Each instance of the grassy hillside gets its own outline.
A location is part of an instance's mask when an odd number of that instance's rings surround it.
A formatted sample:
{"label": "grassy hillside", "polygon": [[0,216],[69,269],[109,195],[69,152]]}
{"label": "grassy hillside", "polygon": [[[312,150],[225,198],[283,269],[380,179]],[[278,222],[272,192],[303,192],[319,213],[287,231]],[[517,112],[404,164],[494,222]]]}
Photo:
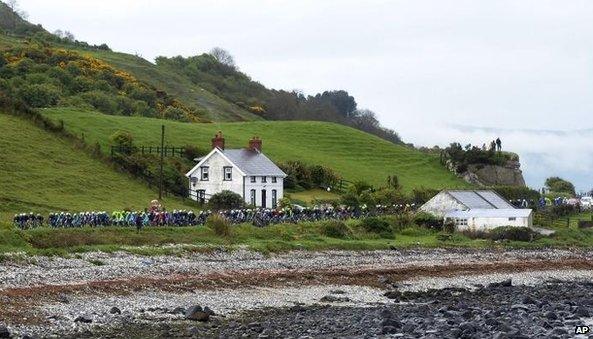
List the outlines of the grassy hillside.
{"label": "grassy hillside", "polygon": [[99,142],[105,151],[109,142],[109,137],[119,129],[131,132],[137,145],[158,145],[160,138],[160,125],[165,124],[167,132],[166,140],[169,145],[180,146],[188,144],[204,147],[209,147],[211,139],[218,129],[223,131],[229,148],[237,148],[244,147],[251,136],[258,135],[263,139],[263,151],[275,161],[300,160],[310,164],[319,164],[329,166],[348,180],[364,180],[376,185],[384,184],[388,175],[397,175],[406,192],[418,187],[434,188],[461,187],[468,186],[440,165],[437,157],[424,154],[412,149],[394,144],[358,130],[332,123],[304,121],[265,121],[230,123],[193,124],[139,117],[111,116],[93,112],[83,112],[72,109],[44,109],[43,114],[56,121],[63,120],[66,129],[79,135],[84,134],[88,143]]}
{"label": "grassy hillside", "polygon": [[[126,208],[142,209],[147,207],[150,200],[158,197],[158,193],[148,188],[142,183],[125,174],[119,173],[72,146],[69,141],[62,140],[27,121],[20,118],[0,113],[0,126],[2,126],[2,136],[0,140],[0,220],[8,221],[14,213],[31,211],[43,213],[59,210],[79,211],[88,210],[108,210]],[[164,201],[168,208],[179,208],[184,205],[177,199],[168,199]]]}
{"label": "grassy hillside", "polygon": [[109,51],[90,50],[80,50],[79,52],[84,55],[86,54],[102,60],[112,65],[133,75],[138,79],[155,87],[163,90],[181,100],[184,104],[194,106],[202,110],[210,120],[219,121],[238,121],[261,120],[262,118],[239,107],[217,96],[193,83],[186,77],[149,62],[142,58],[128,54]]}

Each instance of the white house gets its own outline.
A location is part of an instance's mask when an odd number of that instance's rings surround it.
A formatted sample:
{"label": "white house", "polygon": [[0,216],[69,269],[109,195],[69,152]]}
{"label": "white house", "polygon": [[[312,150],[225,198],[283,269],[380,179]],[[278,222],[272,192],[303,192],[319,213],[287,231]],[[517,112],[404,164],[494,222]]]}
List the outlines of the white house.
{"label": "white house", "polygon": [[532,227],[533,223],[532,209],[517,209],[509,202],[497,193],[491,190],[443,190],[423,205],[419,210],[444,218],[445,221],[454,221],[458,230],[487,230],[501,226]]}
{"label": "white house", "polygon": [[287,175],[267,157],[262,152],[262,140],[256,137],[249,140],[248,148],[240,149],[225,149],[225,140],[220,130],[212,140],[212,151],[204,157],[197,159],[198,163],[186,175],[189,179],[189,194],[192,199],[201,202],[207,202],[212,195],[228,190],[241,195],[246,203],[254,206],[268,208],[275,208],[283,195],[283,180]]}

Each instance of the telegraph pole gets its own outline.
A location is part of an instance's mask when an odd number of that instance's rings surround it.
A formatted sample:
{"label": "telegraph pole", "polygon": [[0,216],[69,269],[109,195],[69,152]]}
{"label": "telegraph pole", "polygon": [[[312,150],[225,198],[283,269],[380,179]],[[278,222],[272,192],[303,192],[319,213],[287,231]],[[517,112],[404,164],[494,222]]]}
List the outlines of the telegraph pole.
{"label": "telegraph pole", "polygon": [[163,172],[164,152],[164,141],[165,129],[165,125],[162,125],[161,134],[161,140],[160,161],[160,165],[159,186],[159,202],[162,198],[163,188]]}

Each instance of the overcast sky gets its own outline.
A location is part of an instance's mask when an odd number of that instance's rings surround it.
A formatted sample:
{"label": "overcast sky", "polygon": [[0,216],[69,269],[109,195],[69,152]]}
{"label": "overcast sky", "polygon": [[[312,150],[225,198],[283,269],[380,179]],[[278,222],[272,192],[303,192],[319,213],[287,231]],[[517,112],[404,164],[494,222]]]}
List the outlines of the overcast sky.
{"label": "overcast sky", "polygon": [[530,186],[539,188],[546,176],[559,175],[574,181],[580,190],[593,187],[593,47],[593,1],[544,0],[518,1],[485,0],[451,1],[371,1],[214,1],[150,0],[136,1],[20,0],[20,5],[29,15],[30,22],[40,23],[48,30],[69,30],[80,40],[98,44],[105,42],[114,50],[138,54],[151,61],[157,56],[194,55],[209,51],[214,46],[224,47],[233,54],[241,70],[268,87],[299,90],[312,94],[328,89],[345,89],[355,97],[360,107],[375,111],[384,125],[398,131],[405,141],[420,145],[445,145],[452,141],[481,144],[500,135],[504,148],[520,153],[525,175]]}

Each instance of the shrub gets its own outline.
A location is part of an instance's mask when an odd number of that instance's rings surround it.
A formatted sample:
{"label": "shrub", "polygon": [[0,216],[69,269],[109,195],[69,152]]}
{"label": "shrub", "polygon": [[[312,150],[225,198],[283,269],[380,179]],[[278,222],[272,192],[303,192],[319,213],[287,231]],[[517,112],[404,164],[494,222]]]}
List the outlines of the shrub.
{"label": "shrub", "polygon": [[213,210],[221,210],[238,209],[244,207],[245,204],[242,197],[238,194],[227,190],[222,191],[222,192],[212,195],[208,203],[210,208]]}
{"label": "shrub", "polygon": [[499,194],[508,200],[522,199],[526,199],[536,201],[541,197],[539,192],[528,187],[520,186],[496,186],[492,188]]}
{"label": "shrub", "polygon": [[388,176],[387,181],[387,187],[397,190],[401,189],[401,185],[400,185],[398,176],[396,175],[392,175],[394,176]]}
{"label": "shrub", "polygon": [[456,226],[454,222],[450,220],[446,221],[443,226],[443,231],[450,234],[454,233],[456,229]]}
{"label": "shrub", "polygon": [[169,106],[163,112],[163,117],[167,119],[183,121],[187,122],[188,120],[186,113],[181,109],[175,107]]}
{"label": "shrub", "polygon": [[413,225],[413,216],[411,213],[403,212],[405,213],[400,213],[393,216],[391,220],[391,224],[393,229],[399,230]]}
{"label": "shrub", "polygon": [[333,170],[327,167],[319,165],[313,165],[310,169],[312,183],[318,186],[329,186],[331,187],[337,185],[340,178]]}
{"label": "shrub", "polygon": [[366,191],[373,191],[373,186],[367,182],[360,180],[355,182],[354,182],[351,188],[355,194],[356,192],[357,196]]}
{"label": "shrub", "polygon": [[360,203],[357,195],[353,193],[347,193],[341,196],[341,203],[346,206],[348,207],[357,208],[360,206]]}
{"label": "shrub", "polygon": [[531,229],[527,227],[520,227],[504,226],[502,227],[498,227],[490,231],[489,236],[492,240],[502,240],[525,241],[532,241],[535,237],[537,233]]}
{"label": "shrub", "polygon": [[344,222],[336,220],[325,221],[322,225],[322,234],[328,237],[337,238],[344,238],[348,237],[350,233],[350,229],[348,227]]}
{"label": "shrub", "polygon": [[412,202],[418,205],[421,205],[425,203],[437,194],[440,191],[433,189],[420,188],[416,189],[413,189],[412,192]]}
{"label": "shrub", "polygon": [[231,236],[231,226],[229,221],[225,218],[219,214],[211,214],[206,221],[205,225],[213,231],[217,236],[226,237]]}
{"label": "shrub", "polygon": [[545,184],[548,189],[553,192],[559,192],[568,193],[572,196],[576,195],[575,194],[575,186],[570,182],[564,179],[557,177],[551,177],[546,179]]}
{"label": "shrub", "polygon": [[291,208],[292,204],[290,199],[288,197],[284,197],[279,201],[278,206],[281,208]]}
{"label": "shrub", "polygon": [[362,205],[363,204],[372,209],[374,209],[377,203],[372,193],[368,191],[364,191],[366,192],[362,192],[359,197],[359,201]]}
{"label": "shrub", "polygon": [[121,147],[130,148],[133,146],[133,137],[131,133],[126,131],[118,130],[110,136],[110,141],[112,145]]}
{"label": "shrub", "polygon": [[198,158],[207,154],[209,152],[208,151],[192,145],[186,145],[184,148],[184,157],[188,160],[192,162],[194,161],[194,159]]}
{"label": "shrub", "polygon": [[91,105],[98,110],[104,113],[113,114],[117,113],[117,104],[113,98],[113,97],[101,91],[94,91],[86,92],[82,94],[82,98]]}
{"label": "shrub", "polygon": [[19,94],[20,99],[27,104],[32,107],[45,107],[52,106],[56,105],[60,97],[60,94],[57,88],[51,85],[47,84],[34,84],[32,85],[27,85],[20,89]]}
{"label": "shrub", "polygon": [[393,231],[390,225],[386,220],[375,217],[370,217],[362,220],[361,225],[365,231],[372,233],[380,234],[389,233]]}
{"label": "shrub", "polygon": [[290,161],[284,164],[280,164],[280,168],[288,175],[292,175],[296,180],[296,185],[300,185],[306,189],[312,188],[311,170],[307,165],[300,161]]}
{"label": "shrub", "polygon": [[289,189],[293,189],[297,188],[298,182],[295,175],[292,173],[287,173],[287,176],[285,177],[283,182],[284,188]]}
{"label": "shrub", "polygon": [[443,220],[429,213],[423,212],[419,212],[414,216],[414,220],[413,220],[416,225],[424,227],[431,229],[440,230],[443,228]]}
{"label": "shrub", "polygon": [[382,188],[372,193],[377,204],[387,205],[398,204],[406,204],[406,198],[403,193],[399,189],[387,188]]}

